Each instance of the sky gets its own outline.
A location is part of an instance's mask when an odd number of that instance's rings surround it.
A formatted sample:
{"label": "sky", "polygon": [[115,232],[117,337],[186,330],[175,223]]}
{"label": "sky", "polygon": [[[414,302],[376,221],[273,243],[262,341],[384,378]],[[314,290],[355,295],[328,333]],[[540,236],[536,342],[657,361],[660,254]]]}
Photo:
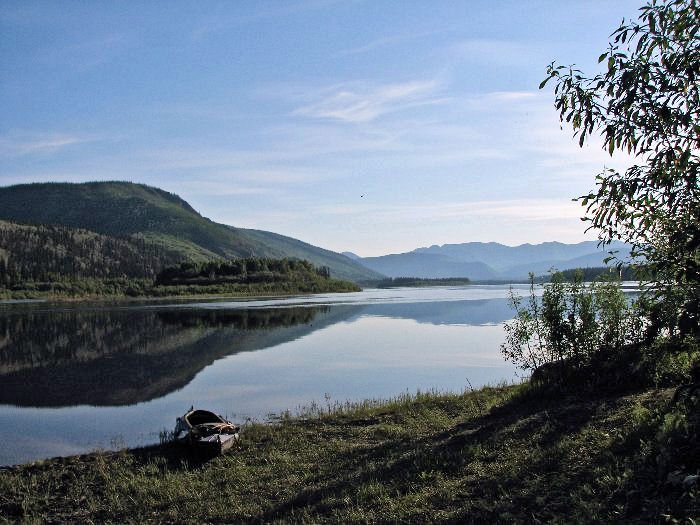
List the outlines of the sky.
{"label": "sky", "polygon": [[582,207],[571,199],[594,189],[594,177],[606,167],[623,169],[630,159],[607,156],[597,139],[580,149],[569,128],[559,123],[551,85],[539,91],[548,63],[575,64],[591,75],[599,70],[596,58],[607,48],[610,35],[623,18],[635,18],[642,1],[615,0],[366,1],[338,0],[192,2],[4,1],[0,6],[0,186],[42,181],[124,180],[152,185],[180,195],[204,216],[221,223],[278,232],[332,250],[371,256],[402,252],[434,244],[495,241],[510,245],[550,241],[573,242],[597,238],[581,221]]}

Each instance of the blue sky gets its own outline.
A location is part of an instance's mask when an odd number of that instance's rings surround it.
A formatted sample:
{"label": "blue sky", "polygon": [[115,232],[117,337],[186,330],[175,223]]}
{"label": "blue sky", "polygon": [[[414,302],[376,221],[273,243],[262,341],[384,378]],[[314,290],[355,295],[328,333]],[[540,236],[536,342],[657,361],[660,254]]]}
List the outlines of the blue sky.
{"label": "blue sky", "polygon": [[0,9],[0,185],[39,181],[127,180],[152,185],[179,194],[205,216],[227,224],[275,231],[336,251],[350,250],[364,256],[401,252],[432,244],[493,240],[511,245],[556,240],[573,243],[585,239],[580,206],[570,199],[590,190],[603,166],[622,168],[629,159],[608,157],[596,143],[580,150],[568,129],[560,129],[551,89],[537,90],[548,62],[575,63],[590,72],[597,70],[596,58],[623,17],[635,17],[640,1],[460,1],[450,2],[321,0],[268,2],[41,2],[5,0]]}

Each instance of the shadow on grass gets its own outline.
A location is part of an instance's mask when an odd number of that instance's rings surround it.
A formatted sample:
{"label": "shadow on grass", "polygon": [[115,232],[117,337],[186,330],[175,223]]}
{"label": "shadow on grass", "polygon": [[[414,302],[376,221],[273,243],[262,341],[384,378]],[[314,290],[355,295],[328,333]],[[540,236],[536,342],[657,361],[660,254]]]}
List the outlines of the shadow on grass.
{"label": "shadow on grass", "polygon": [[[506,510],[523,518],[528,516],[526,509],[535,507],[534,502],[547,491],[548,476],[561,470],[565,454],[557,448],[557,444],[580,431],[596,414],[603,399],[565,402],[533,389],[483,414],[456,425],[445,431],[411,439],[406,438],[389,441],[355,451],[338,459],[332,472],[323,473],[309,483],[313,488],[302,490],[293,498],[270,509],[261,516],[262,521],[285,519],[297,509],[305,508],[315,515],[326,515],[346,505],[347,498],[356,501],[363,486],[379,483],[392,498],[398,498],[411,492],[433,493],[440,488],[440,482],[430,482],[436,479],[450,479],[461,483],[463,492],[450,495],[452,502],[445,501],[445,508],[455,508],[455,500],[462,500],[459,507],[463,510],[449,518],[461,522],[494,520]],[[522,447],[524,443],[538,452],[536,462],[523,464],[496,445],[506,442]],[[573,487],[581,483],[580,476],[568,476],[566,484]],[[438,510],[441,504],[433,496],[430,505]],[[487,473],[477,474],[477,469],[486,469]],[[534,435],[537,441],[528,443]]]}
{"label": "shadow on grass", "polygon": [[117,454],[124,454],[134,466],[138,467],[158,465],[164,471],[177,472],[185,470],[197,470],[203,468],[208,462],[217,457],[216,455],[208,454],[204,453],[185,444],[178,442],[169,442],[167,443],[122,451]]}

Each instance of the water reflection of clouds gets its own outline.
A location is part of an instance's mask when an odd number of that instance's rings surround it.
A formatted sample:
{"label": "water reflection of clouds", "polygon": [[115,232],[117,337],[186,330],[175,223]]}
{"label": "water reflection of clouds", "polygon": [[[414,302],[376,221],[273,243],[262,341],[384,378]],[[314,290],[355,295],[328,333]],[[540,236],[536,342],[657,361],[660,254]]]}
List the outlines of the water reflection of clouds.
{"label": "water reflection of clouds", "polygon": [[[474,387],[514,378],[514,368],[503,361],[499,349],[502,338],[502,322],[513,315],[506,301],[508,287],[465,287],[437,289],[370,290],[350,297],[321,296],[253,301],[193,303],[79,308],[64,305],[52,311],[50,305],[20,307],[30,315],[22,320],[28,349],[62,340],[75,326],[83,326],[80,338],[70,338],[87,350],[76,354],[75,344],[57,345],[72,352],[49,351],[44,361],[22,362],[22,370],[6,364],[0,410],[0,439],[7,442],[26,432],[34,436],[37,444],[11,453],[15,459],[1,458],[4,463],[110,447],[116,438],[131,446],[158,441],[158,430],[171,429],[175,419],[192,405],[209,408],[241,422],[247,417],[262,419],[269,414],[316,404],[325,405],[325,393],[339,402],[392,397],[417,390],[462,391],[468,379]],[[22,315],[3,317],[16,343],[8,354],[19,358],[25,351],[16,346],[18,334],[9,318],[21,319]],[[33,399],[40,399],[42,404],[61,403],[65,408],[34,408]],[[75,392],[55,390],[81,379]],[[121,380],[116,374],[120,370],[130,378]],[[32,381],[49,376],[51,381]],[[80,355],[80,363],[70,360]]]}
{"label": "water reflection of clouds", "polygon": [[349,305],[365,306],[379,304],[418,303],[428,303],[473,300],[486,299],[506,299],[510,288],[524,294],[528,289],[528,285],[514,284],[512,285],[476,285],[448,287],[369,289],[354,293],[319,294],[315,295],[227,301],[223,300],[165,305],[158,305],[158,307],[218,309],[235,308],[257,308],[307,306],[326,306]]}
{"label": "water reflection of clouds", "polygon": [[52,434],[41,436],[33,435],[29,437],[23,429],[15,428],[11,428],[3,431],[3,446],[0,452],[0,465],[10,464],[14,462],[15,458],[28,457],[43,457],[47,451],[51,451],[50,454],[54,456],[65,456],[79,454],[85,452],[85,444],[76,443],[69,439],[61,439]]}

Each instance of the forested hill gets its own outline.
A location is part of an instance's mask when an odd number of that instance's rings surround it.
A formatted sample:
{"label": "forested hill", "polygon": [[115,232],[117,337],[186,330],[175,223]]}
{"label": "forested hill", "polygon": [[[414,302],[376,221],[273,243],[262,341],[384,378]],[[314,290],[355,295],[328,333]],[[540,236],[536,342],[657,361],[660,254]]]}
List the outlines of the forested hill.
{"label": "forested hill", "polygon": [[44,225],[33,226],[0,221],[0,288],[17,286],[29,282],[51,282],[84,279],[118,279],[122,278],[153,279],[164,266],[176,263],[180,257],[156,245],[145,241],[141,237],[118,238],[95,233],[90,231],[62,226]]}
{"label": "forested hill", "polygon": [[203,217],[179,196],[145,185],[126,182],[91,182],[87,183],[33,183],[0,188],[0,220],[37,225],[60,225],[88,230],[106,235],[128,238],[135,236],[182,260],[203,261],[221,258],[246,257],[291,257],[308,260],[315,265],[329,267],[334,277],[358,281],[376,279],[382,276],[346,257],[290,238],[266,232],[241,229],[220,224]]}
{"label": "forested hill", "polygon": [[[266,231],[240,228],[236,230],[253,242],[257,242],[266,246],[268,251],[266,256],[280,258],[292,258],[309,260],[318,266],[324,266],[330,268],[333,276],[337,276],[357,282],[374,281],[384,278],[383,274],[368,268],[353,259],[341,254],[313,246],[293,238]],[[311,247],[313,251],[313,258],[309,255]]]}

